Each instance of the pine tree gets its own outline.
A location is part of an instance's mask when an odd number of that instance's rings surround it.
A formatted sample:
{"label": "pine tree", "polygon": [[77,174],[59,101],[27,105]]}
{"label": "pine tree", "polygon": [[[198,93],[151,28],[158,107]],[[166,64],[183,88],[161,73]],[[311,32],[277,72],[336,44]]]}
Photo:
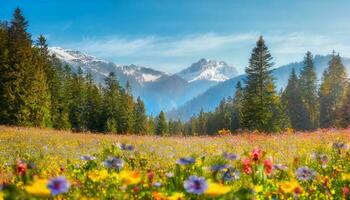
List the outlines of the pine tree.
{"label": "pine tree", "polygon": [[118,131],[118,120],[119,108],[120,104],[119,101],[120,91],[120,87],[118,82],[116,79],[115,75],[112,71],[107,78],[106,76],[105,82],[105,86],[103,94],[103,115],[104,129],[106,132],[110,132],[115,133]]}
{"label": "pine tree", "polygon": [[84,117],[86,121],[87,129],[94,131],[101,131],[103,130],[103,126],[101,122],[102,98],[102,96],[100,90],[96,85],[94,82],[92,74],[89,72],[86,76],[86,81],[87,79],[86,86],[86,110],[85,114],[86,116]]}
{"label": "pine tree", "polygon": [[165,113],[162,111],[161,111],[157,119],[156,134],[156,135],[163,136],[167,134],[168,133],[168,129],[166,120]]}
{"label": "pine tree", "polygon": [[315,129],[319,126],[319,107],[317,89],[317,76],[314,65],[313,60],[313,56],[311,52],[307,52],[305,57],[304,58],[304,65],[300,73],[299,84],[303,101],[306,109],[307,110],[308,120],[304,122],[306,130],[310,130]]}
{"label": "pine tree", "polygon": [[249,65],[246,69],[247,76],[246,85],[244,89],[243,110],[243,121],[244,127],[250,130],[255,130],[269,132],[277,132],[283,130],[286,126],[284,113],[283,112],[279,97],[276,93],[272,75],[270,69],[273,65],[272,61],[272,57],[262,37],[260,37],[255,48],[253,49],[251,57],[249,61]]}
{"label": "pine tree", "polygon": [[10,68],[9,63],[9,59],[8,38],[8,27],[7,23],[3,22],[0,22],[0,124],[4,124],[8,122],[9,116],[7,105],[7,96],[6,92],[7,92],[5,87],[8,86],[8,81],[9,76],[8,72]]}
{"label": "pine tree", "polygon": [[243,96],[243,89],[239,80],[236,86],[236,89],[234,97],[232,101],[233,110],[232,111],[232,117],[231,126],[231,130],[235,130],[234,131],[242,128],[242,119],[243,113],[242,115],[242,110],[243,104],[242,106]]}
{"label": "pine tree", "polygon": [[296,130],[306,130],[310,129],[310,124],[308,114],[302,99],[302,92],[299,85],[299,80],[297,76],[294,68],[293,68],[290,76],[288,82],[287,86],[282,95],[282,101],[285,106],[288,115],[291,123],[292,128]]}
{"label": "pine tree", "polygon": [[198,117],[198,133],[201,134],[206,134],[207,132],[207,128],[206,126],[207,120],[204,112],[203,109],[201,109],[199,114]]}
{"label": "pine tree", "polygon": [[151,135],[155,135],[156,133],[156,127],[155,120],[153,116],[154,115],[150,115],[148,118],[147,125],[147,134]]}
{"label": "pine tree", "polygon": [[347,75],[346,70],[341,60],[341,57],[333,52],[331,59],[328,67],[323,74],[323,77],[319,92],[320,104],[320,126],[323,128],[331,127],[335,127],[337,122],[339,119],[339,115],[340,109],[342,105],[346,95],[347,85]]}
{"label": "pine tree", "polygon": [[5,81],[2,83],[3,93],[3,112],[5,117],[4,122],[8,124],[19,125],[28,125],[29,119],[30,111],[26,104],[28,94],[27,90],[30,86],[29,75],[32,58],[32,43],[30,34],[27,31],[28,23],[23,16],[21,10],[17,8],[14,12],[12,21],[8,30],[8,67],[3,70],[3,75]]}
{"label": "pine tree", "polygon": [[348,87],[345,99],[343,104],[339,110],[339,121],[338,123],[340,127],[345,128],[349,128],[350,122],[350,88],[350,83],[348,83]]}
{"label": "pine tree", "polygon": [[136,134],[145,134],[147,131],[147,118],[146,113],[145,106],[143,102],[139,96],[137,99],[137,100],[135,108],[135,115],[134,132]]}

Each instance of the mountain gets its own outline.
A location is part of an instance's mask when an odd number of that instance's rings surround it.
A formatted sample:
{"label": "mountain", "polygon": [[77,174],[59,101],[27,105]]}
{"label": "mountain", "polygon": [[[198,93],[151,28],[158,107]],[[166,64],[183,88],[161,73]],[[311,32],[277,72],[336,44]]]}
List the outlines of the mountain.
{"label": "mountain", "polygon": [[85,72],[91,72],[96,82],[103,84],[105,78],[110,72],[114,72],[119,82],[124,86],[128,80],[131,86],[134,97],[140,96],[144,101],[148,114],[152,114],[156,115],[162,110],[169,110],[174,109],[182,105],[186,102],[205,91],[209,88],[236,75],[237,73],[236,69],[226,64],[225,62],[205,59],[200,60],[184,70],[178,73],[173,75],[159,71],[153,69],[135,65],[118,65],[112,62],[102,60],[78,51],[66,49],[58,47],[49,47],[50,54],[54,54],[62,62],[70,66],[75,73],[79,67]]}
{"label": "mountain", "polygon": [[229,79],[237,75],[238,74],[236,69],[222,61],[218,61],[206,59],[202,58],[198,62],[194,63],[189,67],[176,74],[189,82],[202,81],[206,81],[221,82]]}
{"label": "mountain", "polygon": [[[235,91],[235,87],[238,81],[241,81],[243,85],[246,75],[240,75],[220,83],[210,88],[206,91],[187,102],[184,105],[177,109],[174,109],[168,112],[168,117],[173,118],[179,118],[183,120],[187,120],[193,115],[199,113],[202,107],[204,111],[213,111],[222,99],[233,95]],[[296,72],[299,73],[303,66],[303,62],[295,62],[273,69],[273,75],[275,78],[275,83],[277,87],[277,91],[279,91],[287,85],[288,79],[291,72],[292,68],[295,68]],[[323,73],[326,68],[331,57],[330,55],[325,56],[319,55],[314,56],[314,62],[318,78],[320,82]],[[342,58],[343,62],[346,67],[348,72],[350,72],[350,58]]]}

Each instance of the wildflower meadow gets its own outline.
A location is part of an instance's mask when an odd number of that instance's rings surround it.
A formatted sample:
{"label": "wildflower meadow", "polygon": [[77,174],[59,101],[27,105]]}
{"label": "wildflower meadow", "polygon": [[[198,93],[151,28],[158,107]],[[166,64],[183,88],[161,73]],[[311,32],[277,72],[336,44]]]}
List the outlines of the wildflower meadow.
{"label": "wildflower meadow", "polygon": [[348,147],[350,132],[346,130],[321,130],[310,133],[285,133],[278,135],[265,135],[250,133],[212,137],[171,137],[83,134],[56,131],[45,129],[0,127],[0,199],[144,199],[167,200],[196,199],[349,199],[350,191],[350,152]]}

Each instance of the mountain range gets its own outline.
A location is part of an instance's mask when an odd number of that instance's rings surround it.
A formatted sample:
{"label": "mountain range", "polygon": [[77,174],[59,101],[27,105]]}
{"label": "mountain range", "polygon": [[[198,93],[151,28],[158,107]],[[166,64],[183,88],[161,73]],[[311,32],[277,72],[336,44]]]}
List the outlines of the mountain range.
{"label": "mountain range", "polygon": [[120,65],[94,57],[78,51],[56,47],[49,47],[50,54],[54,54],[60,61],[70,66],[75,73],[79,67],[85,72],[90,72],[93,76],[96,82],[103,84],[105,78],[110,72],[114,72],[119,82],[124,86],[128,80],[131,86],[134,97],[140,96],[145,103],[147,109],[147,113],[156,115],[162,110],[168,111],[177,108],[193,98],[204,92],[209,88],[238,75],[236,68],[225,63],[226,62],[207,59],[201,59],[178,73],[171,74],[155,70],[154,69],[135,65]]}
{"label": "mountain range", "polygon": [[[55,54],[62,62],[69,65],[75,72],[80,66],[84,72],[91,72],[96,82],[103,84],[105,78],[110,72],[114,72],[119,82],[124,86],[128,80],[135,97],[140,96],[145,103],[148,114],[156,115],[162,110],[167,111],[167,116],[170,118],[186,120],[203,109],[205,111],[213,111],[222,99],[233,95],[235,91],[235,86],[239,80],[244,84],[245,74],[239,75],[235,67],[229,65],[223,61],[212,60],[203,58],[177,73],[171,74],[163,72],[146,67],[134,65],[120,65],[91,56],[78,51],[71,50],[58,47],[50,47],[49,49],[51,54]],[[276,89],[279,91],[287,85],[289,75],[293,67],[299,74],[304,62],[300,61],[274,68],[271,72],[275,78]],[[327,67],[331,55],[315,55],[314,62],[319,82],[322,74]],[[344,64],[350,73],[350,58],[342,58]]]}

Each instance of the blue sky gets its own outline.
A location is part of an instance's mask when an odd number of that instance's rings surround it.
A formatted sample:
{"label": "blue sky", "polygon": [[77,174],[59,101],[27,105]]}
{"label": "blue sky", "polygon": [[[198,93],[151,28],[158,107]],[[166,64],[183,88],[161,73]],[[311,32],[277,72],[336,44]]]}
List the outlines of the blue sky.
{"label": "blue sky", "polygon": [[128,0],[97,0],[0,0],[0,19],[10,19],[15,7],[20,7],[23,11],[30,24],[29,30],[34,37],[43,34],[47,37],[50,46],[59,46],[82,51],[100,58],[113,61],[119,64],[137,64],[169,72],[177,72],[203,57],[208,58],[222,60],[238,68],[241,73],[247,64],[250,53],[259,35],[264,36],[273,56],[277,66],[291,62],[301,60],[306,51],[310,50],[315,54],[329,54],[333,49],[345,56],[350,56],[350,0],[292,0],[226,0]]}

